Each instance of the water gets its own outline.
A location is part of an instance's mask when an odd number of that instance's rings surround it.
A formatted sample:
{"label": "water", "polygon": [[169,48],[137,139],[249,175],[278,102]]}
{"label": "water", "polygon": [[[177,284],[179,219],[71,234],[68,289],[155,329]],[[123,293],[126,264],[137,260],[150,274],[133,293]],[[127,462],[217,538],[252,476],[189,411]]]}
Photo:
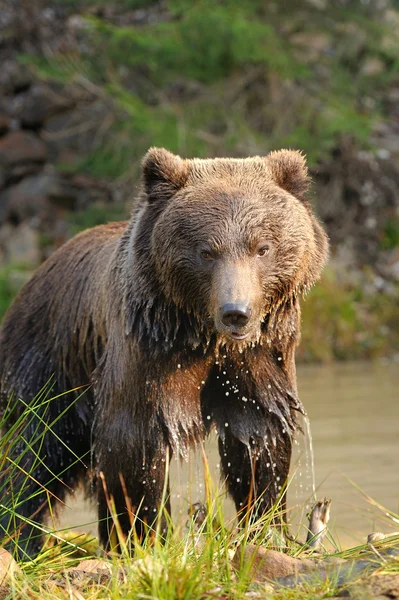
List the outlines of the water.
{"label": "water", "polygon": [[[379,512],[371,507],[351,481],[388,510],[399,513],[399,471],[397,461],[399,454],[399,365],[363,364],[336,364],[329,366],[299,367],[298,372],[299,393],[309,417],[313,440],[316,494],[318,498],[328,497],[332,499],[330,526],[336,536],[344,546],[364,542],[367,534],[374,530],[389,532],[389,519],[381,520]],[[203,471],[202,458],[196,457],[178,467],[173,460],[171,465],[173,515],[175,519],[185,519],[189,504],[204,499]],[[300,465],[292,464],[295,475],[288,492],[288,499],[290,507],[309,502],[313,494],[312,457],[312,447],[309,441],[307,453],[305,443],[299,438],[299,445],[295,445],[294,464],[300,454]],[[95,514],[84,506],[81,496],[77,493],[77,498],[66,502],[68,506],[63,513],[62,526],[68,527],[92,522],[92,526],[79,528],[96,533]],[[214,437],[205,445],[211,473],[215,481],[219,479],[220,471],[216,441]],[[232,504],[228,503],[225,508],[228,513],[233,514]],[[398,523],[392,525],[392,530],[399,530]],[[195,482],[190,485],[188,480],[195,478]]]}
{"label": "water", "polygon": [[[399,471],[397,461],[399,454],[399,365],[393,363],[389,365],[362,363],[358,364],[337,364],[326,367],[308,367],[299,369],[299,388],[301,399],[308,413],[311,425],[315,459],[316,493],[319,498],[325,496],[332,498],[331,525],[343,543],[356,541],[363,542],[366,534],[374,530],[389,531],[387,523],[378,518],[379,513],[370,509],[361,492],[354,487],[351,481],[377,502],[398,514],[399,510]],[[399,530],[396,523],[394,530]]]}

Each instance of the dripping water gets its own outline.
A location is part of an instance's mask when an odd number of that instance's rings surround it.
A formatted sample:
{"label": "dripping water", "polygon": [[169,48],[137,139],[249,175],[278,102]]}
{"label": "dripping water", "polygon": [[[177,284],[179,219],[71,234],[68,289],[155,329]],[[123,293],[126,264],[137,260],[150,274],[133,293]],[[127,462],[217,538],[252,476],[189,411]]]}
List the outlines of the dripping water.
{"label": "dripping water", "polygon": [[305,439],[305,450],[306,472],[306,483],[305,490],[309,493],[311,502],[316,501],[315,469],[314,464],[314,455],[312,435],[311,430],[309,417],[305,413],[303,416],[303,420],[305,427],[304,435]]}

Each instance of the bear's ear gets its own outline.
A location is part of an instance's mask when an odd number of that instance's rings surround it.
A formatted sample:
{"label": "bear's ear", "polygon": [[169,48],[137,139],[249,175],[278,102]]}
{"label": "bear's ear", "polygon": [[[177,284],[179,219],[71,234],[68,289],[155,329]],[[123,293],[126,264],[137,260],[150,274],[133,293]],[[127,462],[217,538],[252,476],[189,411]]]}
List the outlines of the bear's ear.
{"label": "bear's ear", "polygon": [[188,174],[188,165],[186,161],[162,148],[153,147],[149,149],[142,161],[142,174],[144,189],[150,200],[156,201],[169,199],[172,195],[184,186],[187,180]]}
{"label": "bear's ear", "polygon": [[309,188],[311,183],[306,163],[306,158],[299,151],[289,150],[280,150],[272,152],[264,158],[266,162],[273,179],[277,185],[291,194],[300,199],[304,199],[305,195]]}

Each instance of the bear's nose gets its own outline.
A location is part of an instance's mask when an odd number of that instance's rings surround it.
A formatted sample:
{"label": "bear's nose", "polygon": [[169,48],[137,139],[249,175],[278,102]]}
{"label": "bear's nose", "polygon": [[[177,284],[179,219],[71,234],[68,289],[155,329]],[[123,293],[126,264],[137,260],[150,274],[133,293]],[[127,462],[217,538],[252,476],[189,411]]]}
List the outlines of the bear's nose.
{"label": "bear's nose", "polygon": [[239,304],[225,304],[220,310],[221,320],[224,325],[227,326],[244,327],[248,322],[251,317],[252,311],[247,305]]}

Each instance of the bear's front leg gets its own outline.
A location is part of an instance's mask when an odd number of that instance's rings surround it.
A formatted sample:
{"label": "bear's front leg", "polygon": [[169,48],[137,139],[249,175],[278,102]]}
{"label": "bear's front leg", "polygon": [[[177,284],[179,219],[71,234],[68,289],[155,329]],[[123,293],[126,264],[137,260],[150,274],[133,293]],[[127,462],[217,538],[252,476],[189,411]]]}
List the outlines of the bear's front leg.
{"label": "bear's front leg", "polygon": [[[289,474],[291,451],[291,440],[288,434],[282,432],[273,440],[260,439],[256,436],[250,438],[247,444],[242,442],[229,431],[227,426],[223,438],[219,438],[219,448],[222,469],[226,482],[228,490],[233,499],[240,519],[250,510],[251,521],[254,521],[272,508],[282,491]],[[280,507],[285,509],[285,498],[283,498]]]}
{"label": "bear's front leg", "polygon": [[[98,499],[99,533],[100,541],[104,548],[116,550],[120,547],[120,543],[127,541],[132,546],[134,542],[133,531],[141,541],[147,533],[155,532],[158,518],[161,518],[161,533],[166,534],[167,524],[163,510],[170,513],[169,494],[169,483],[166,478],[169,469],[170,451],[166,443],[163,443],[161,434],[150,430],[134,443],[136,436],[132,435],[124,441],[120,426],[119,433],[112,439],[105,441],[103,437],[96,441],[96,448],[102,447],[96,458],[98,467]],[[119,540],[118,524],[124,540]]]}

